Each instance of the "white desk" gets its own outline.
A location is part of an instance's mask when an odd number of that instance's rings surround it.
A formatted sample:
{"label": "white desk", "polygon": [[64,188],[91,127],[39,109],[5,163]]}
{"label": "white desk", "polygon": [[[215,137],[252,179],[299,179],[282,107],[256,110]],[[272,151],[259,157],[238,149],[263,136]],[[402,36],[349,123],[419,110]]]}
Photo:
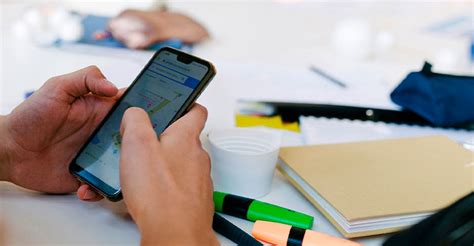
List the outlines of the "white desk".
{"label": "white desk", "polygon": [[[423,4],[419,3],[391,4],[380,3],[358,4],[301,3],[293,4],[264,2],[250,3],[229,2],[225,3],[209,2],[190,3],[180,2],[173,6],[195,16],[209,28],[215,39],[195,48],[195,53],[214,61],[219,74],[199,101],[209,108],[209,118],[206,130],[233,126],[233,117],[236,100],[240,98],[268,99],[289,98],[288,92],[278,86],[269,96],[268,87],[276,78],[266,74],[255,76],[255,68],[265,67],[265,71],[287,70],[291,74],[306,68],[312,63],[359,78],[356,82],[363,86],[365,77],[370,84],[374,80],[382,81],[388,87],[396,85],[408,71],[419,69],[424,59],[436,59],[437,51],[441,49],[463,50],[469,40],[462,38],[435,37],[419,31],[427,23],[463,13],[469,14],[470,4]],[[60,196],[45,195],[23,190],[8,184],[0,184],[0,244],[30,245],[37,244],[138,244],[139,233],[120,205],[107,202],[89,203],[78,201],[74,195]],[[21,8],[17,3],[2,6],[1,64],[0,110],[5,113],[22,100],[25,91],[36,89],[51,76],[69,72],[91,64],[99,65],[110,80],[122,86],[127,85],[136,75],[151,54],[144,54],[141,59],[132,61],[109,56],[72,53],[50,48],[39,48],[26,46],[3,34]],[[386,56],[355,63],[337,56],[330,46],[331,29],[342,16],[364,16],[372,21],[377,29],[390,28],[397,38],[396,47]],[[313,215],[315,219],[315,230],[333,235],[340,236],[334,227],[277,172],[270,195],[260,199]],[[77,9],[111,14],[119,9],[116,5],[112,6],[105,3],[67,3]],[[240,227],[250,232],[253,223],[226,216]],[[384,237],[374,237],[356,240],[368,245],[380,245]],[[324,97],[328,85],[315,83],[315,97]],[[462,60],[454,72],[466,72],[470,68]],[[376,104],[390,106],[383,96]],[[223,244],[231,244],[227,239],[218,236]],[[370,77],[373,71],[383,77]],[[348,102],[357,101],[357,98],[348,98]]]}

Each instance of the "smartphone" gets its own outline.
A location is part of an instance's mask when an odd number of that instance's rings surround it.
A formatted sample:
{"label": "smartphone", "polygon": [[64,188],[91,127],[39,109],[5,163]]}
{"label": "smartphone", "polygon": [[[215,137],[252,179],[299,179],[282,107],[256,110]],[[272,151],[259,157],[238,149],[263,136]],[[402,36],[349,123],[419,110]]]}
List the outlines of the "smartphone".
{"label": "smartphone", "polygon": [[119,171],[120,147],[121,143],[120,128],[122,117],[128,107],[139,107],[145,110],[150,117],[155,132],[158,136],[171,124],[187,112],[201,93],[205,89],[216,73],[213,65],[209,62],[180,51],[167,47],[159,50],[155,54],[111,110],[78,153],[69,166],[69,171],[81,181],[91,186],[99,193],[111,201],[118,201],[122,199]]}

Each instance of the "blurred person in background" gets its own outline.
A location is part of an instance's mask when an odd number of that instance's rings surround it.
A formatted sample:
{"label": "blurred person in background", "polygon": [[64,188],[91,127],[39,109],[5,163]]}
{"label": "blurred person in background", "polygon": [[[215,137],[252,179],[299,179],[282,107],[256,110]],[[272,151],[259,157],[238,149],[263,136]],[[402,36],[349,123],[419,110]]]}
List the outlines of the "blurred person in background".
{"label": "blurred person in background", "polygon": [[155,43],[173,38],[178,39],[187,44],[199,43],[209,37],[208,31],[199,23],[186,15],[160,8],[146,11],[140,10],[127,9],[111,20],[108,25],[108,28],[114,38],[120,41],[129,48],[134,49],[144,49]]}

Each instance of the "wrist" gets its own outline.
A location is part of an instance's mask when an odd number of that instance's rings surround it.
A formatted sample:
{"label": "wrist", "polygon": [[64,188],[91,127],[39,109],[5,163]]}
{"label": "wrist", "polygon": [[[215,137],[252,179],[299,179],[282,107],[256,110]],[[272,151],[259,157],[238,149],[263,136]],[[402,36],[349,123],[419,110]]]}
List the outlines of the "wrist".
{"label": "wrist", "polygon": [[11,154],[9,150],[9,141],[8,132],[6,128],[6,120],[7,116],[0,116],[0,181],[9,181],[10,179],[11,159]]}
{"label": "wrist", "polygon": [[197,233],[188,231],[187,225],[184,225],[180,228],[169,230],[172,228],[168,228],[165,230],[160,230],[156,227],[150,230],[141,230],[141,245],[198,245],[220,245],[218,241],[216,236],[211,229]]}
{"label": "wrist", "polygon": [[165,216],[172,219],[166,219],[163,215],[149,216],[144,220],[136,221],[141,234],[141,244],[144,245],[219,245],[217,238],[212,229],[211,224],[204,221],[191,221],[181,217],[169,210],[167,211],[173,216]]}

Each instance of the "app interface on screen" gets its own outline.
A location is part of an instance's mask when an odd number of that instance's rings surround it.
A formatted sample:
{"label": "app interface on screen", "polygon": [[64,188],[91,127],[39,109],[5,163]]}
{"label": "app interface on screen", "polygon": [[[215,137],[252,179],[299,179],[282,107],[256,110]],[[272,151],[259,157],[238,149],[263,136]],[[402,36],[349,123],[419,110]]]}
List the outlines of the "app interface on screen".
{"label": "app interface on screen", "polygon": [[126,95],[112,114],[75,161],[78,165],[110,186],[115,189],[120,189],[119,178],[119,164],[121,137],[120,136],[120,126],[123,115],[127,108],[134,106],[143,108],[149,115],[154,129],[158,135],[162,133],[168,124],[176,114],[206,74],[208,70],[206,66],[196,62],[192,62],[188,64],[183,63],[177,60],[177,55],[167,51],[161,51],[152,63]]}

